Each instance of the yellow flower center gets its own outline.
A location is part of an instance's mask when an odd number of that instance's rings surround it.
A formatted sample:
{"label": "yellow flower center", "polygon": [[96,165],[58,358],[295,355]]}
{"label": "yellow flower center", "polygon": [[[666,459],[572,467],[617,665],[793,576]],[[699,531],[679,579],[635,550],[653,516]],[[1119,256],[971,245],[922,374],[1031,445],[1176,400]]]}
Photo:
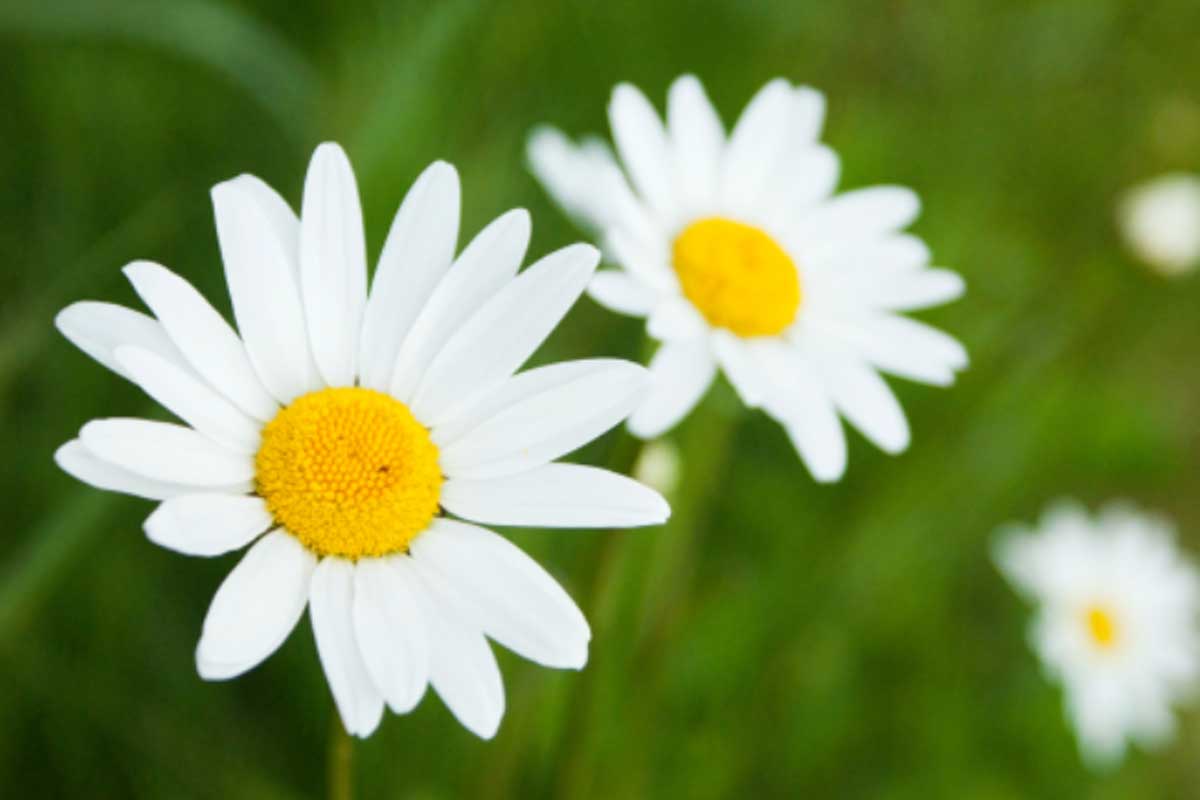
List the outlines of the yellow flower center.
{"label": "yellow flower center", "polygon": [[1114,616],[1109,609],[1100,605],[1093,605],[1086,610],[1085,615],[1088,632],[1094,644],[1102,649],[1110,649],[1116,645],[1118,637],[1118,627]]}
{"label": "yellow flower center", "polygon": [[414,537],[424,530],[437,512],[442,480],[437,449],[426,428],[419,423],[404,404],[387,395],[363,388],[329,388],[302,396],[281,411],[262,430],[262,444],[256,456],[256,487],[277,522],[316,554],[355,559],[404,551]]}
{"label": "yellow flower center", "polygon": [[673,247],[673,264],[684,294],[711,325],[728,329],[743,338],[780,335],[794,320],[801,302],[801,290],[798,270],[790,257],[771,236],[758,228],[723,218],[713,217],[692,222],[675,240]]}

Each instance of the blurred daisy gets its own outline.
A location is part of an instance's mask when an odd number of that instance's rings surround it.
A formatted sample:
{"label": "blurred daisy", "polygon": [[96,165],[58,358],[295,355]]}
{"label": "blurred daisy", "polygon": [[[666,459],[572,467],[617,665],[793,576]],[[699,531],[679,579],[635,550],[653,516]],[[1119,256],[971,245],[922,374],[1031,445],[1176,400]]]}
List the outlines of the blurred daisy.
{"label": "blurred daisy", "polygon": [[1118,219],[1122,233],[1129,247],[1137,257],[1157,272],[1166,276],[1175,276],[1193,271],[1200,263],[1200,177],[1184,173],[1164,175],[1128,191],[1119,204]]}
{"label": "blurred daisy", "polygon": [[559,131],[541,127],[529,137],[528,156],[533,172],[566,211],[597,233],[607,254],[620,268],[599,272],[589,285],[590,296],[614,311],[647,319],[648,334],[663,343],[651,362],[652,391],[628,422],[633,434],[651,439],[674,426],[702,399],[719,366],[748,407],[760,407],[781,423],[817,480],[837,481],[845,470],[846,444],[839,415],[889,454],[906,449],[910,436],[905,414],[878,371],[936,385],[950,385],[968,358],[956,340],[900,313],[940,305],[963,294],[963,282],[954,272],[928,268],[931,253],[919,238],[901,232],[919,213],[919,199],[908,189],[884,185],[833,196],[839,170],[837,155],[818,142],[826,104],[820,92],[779,79],[769,83],[752,99],[728,138],[698,79],[684,75],[669,90],[666,126],[636,87],[617,85],[608,112],[621,166],[604,143],[591,138],[575,146]]}
{"label": "blurred daisy", "polygon": [[1127,739],[1151,747],[1167,741],[1175,731],[1171,706],[1191,690],[1200,672],[1200,643],[1196,628],[1200,586],[1195,568],[1181,557],[1175,546],[1173,528],[1166,520],[1123,505],[1110,505],[1094,519],[1075,504],[1059,503],[1044,514],[1036,531],[1007,530],[998,537],[995,556],[1000,569],[1017,590],[1039,606],[1030,630],[1030,639],[1052,678],[1065,686],[1067,712],[1076,729],[1085,759],[1096,765],[1114,764],[1123,757]]}
{"label": "blurred daisy", "polygon": [[485,636],[546,667],[579,669],[587,660],[589,628],[581,612],[555,580],[505,538],[442,513],[484,524],[559,527],[626,527],[662,522],[670,512],[660,495],[625,477],[587,466],[550,463],[622,421],[642,397],[646,370],[625,361],[598,359],[555,364],[515,374],[582,293],[600,256],[590,245],[570,245],[517,274],[531,231],[526,211],[509,211],[483,230],[455,260],[460,191],[456,170],[441,161],[427,168],[408,193],[391,227],[368,296],[366,252],[356,181],[340,147],[318,147],[307,174],[300,220],[267,184],[245,174],[213,189],[217,230],[240,337],[189,283],[160,266],[138,261],[124,271],[157,319],[113,304],[85,302],[69,306],[56,318],[59,329],[88,355],[137,384],[186,425],[127,418],[91,421],[55,455],[63,470],[97,487],[162,501],[144,526],[151,541],[186,554],[212,556],[250,546],[213,598],[196,652],[198,672],[207,680],[232,679],[275,652],[308,607],[321,662],[347,731],[365,737],[378,726],[385,704],[400,714],[414,708],[429,683],[464,726],[484,738],[494,735],[505,707],[501,676]]}

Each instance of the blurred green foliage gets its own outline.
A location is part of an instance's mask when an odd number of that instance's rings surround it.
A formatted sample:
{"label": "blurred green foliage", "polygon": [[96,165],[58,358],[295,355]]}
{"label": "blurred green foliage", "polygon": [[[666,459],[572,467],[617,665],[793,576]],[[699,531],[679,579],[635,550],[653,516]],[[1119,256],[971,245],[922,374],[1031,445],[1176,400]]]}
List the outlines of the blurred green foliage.
{"label": "blurred green foliage", "polygon": [[[305,4],[219,0],[5,0],[0,7],[0,255],[0,497],[7,518],[0,553],[0,780],[4,797],[297,798],[321,796],[331,708],[307,622],[261,668],[230,684],[203,684],[191,656],[210,596],[235,559],[188,560],[149,545],[139,531],[150,504],[85,488],[56,470],[50,454],[90,417],[150,413],[149,400],[75,351],[52,330],[53,312],[82,297],[135,303],[118,269],[135,257],[163,261],[228,310],[206,190],[242,170],[261,175],[297,203],[308,154],[324,138],[342,141],[358,169],[373,252],[410,181],[435,157],[455,162],[464,178],[464,238],[511,205],[534,211],[534,256],[578,238],[523,170],[523,136],[533,123],[550,120],[575,133],[606,130],[604,110],[613,83],[631,79],[659,103],[677,73],[697,72],[728,123],[758,87],[776,74],[820,87],[831,98],[826,140],[842,154],[846,187],[893,181],[917,187],[926,205],[916,231],[969,280],[967,299],[926,316],[967,342],[974,364],[950,392],[896,383],[915,430],[910,452],[889,458],[854,438],[847,479],[833,488],[813,484],[776,425],[740,411],[725,385],[675,434],[685,458],[675,520],[664,529],[612,533],[516,531],[511,536],[557,574],[594,622],[593,658],[584,673],[555,673],[501,654],[510,707],[496,740],[483,744],[462,729],[433,696],[356,748],[360,797],[563,797],[1136,798],[1189,796],[1200,777],[1200,715],[1187,715],[1175,745],[1101,777],[1083,771],[1060,702],[1023,643],[1026,613],[988,563],[988,538],[998,522],[1033,517],[1048,498],[1128,496],[1174,515],[1190,548],[1200,547],[1199,282],[1166,282],[1134,267],[1113,230],[1113,198],[1132,181],[1200,162],[1200,6],[1192,0],[1017,0],[786,2],[489,2]],[[637,354],[639,326],[583,301],[545,348],[544,358]],[[614,433],[580,455],[594,463],[628,456]]]}

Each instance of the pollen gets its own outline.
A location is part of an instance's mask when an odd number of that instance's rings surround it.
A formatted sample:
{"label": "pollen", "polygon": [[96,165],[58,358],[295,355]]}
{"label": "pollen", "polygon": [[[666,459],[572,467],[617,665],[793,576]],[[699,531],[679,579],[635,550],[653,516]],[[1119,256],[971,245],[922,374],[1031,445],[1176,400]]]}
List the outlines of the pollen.
{"label": "pollen", "polygon": [[1093,643],[1100,648],[1105,650],[1113,648],[1117,643],[1119,631],[1118,626],[1113,614],[1105,606],[1093,605],[1087,609],[1085,614],[1087,630]]}
{"label": "pollen", "polygon": [[363,388],[329,388],[302,396],[281,411],[263,429],[261,446],[256,456],[256,487],[276,522],[317,555],[355,559],[405,551],[412,539],[425,529],[437,512],[442,481],[437,448],[427,431],[404,404],[387,395]]}
{"label": "pollen", "polygon": [[673,247],[673,265],[684,294],[709,323],[746,338],[778,335],[792,324],[801,305],[801,287],[797,267],[785,250],[769,235],[761,229],[725,218],[713,217],[692,222],[675,240]]}

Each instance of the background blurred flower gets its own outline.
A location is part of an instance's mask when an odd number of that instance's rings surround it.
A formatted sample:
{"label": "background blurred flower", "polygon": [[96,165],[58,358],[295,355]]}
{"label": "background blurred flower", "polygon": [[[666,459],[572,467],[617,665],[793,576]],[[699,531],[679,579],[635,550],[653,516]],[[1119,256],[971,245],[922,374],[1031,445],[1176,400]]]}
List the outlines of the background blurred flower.
{"label": "background blurred flower", "polygon": [[1168,276],[1176,276],[1192,272],[1200,263],[1200,177],[1191,174],[1175,173],[1159,177],[1131,189],[1122,198],[1118,207],[1118,218],[1122,234],[1133,253],[1156,272]]}
{"label": "background blurred flower", "polygon": [[968,359],[957,340],[902,313],[940,305],[961,295],[965,284],[955,272],[928,268],[931,253],[920,239],[902,232],[918,215],[920,203],[913,191],[890,185],[833,195],[840,171],[837,155],[818,141],[826,112],[824,95],[777,78],[753,98],[728,136],[698,79],[683,75],[669,89],[666,127],[645,97],[635,87],[621,83],[613,92],[608,115],[621,166],[604,144],[591,138],[576,146],[557,130],[542,127],[531,135],[527,149],[532,170],[564,209],[598,234],[607,253],[621,268],[597,273],[588,289],[592,297],[615,312],[647,318],[647,332],[662,343],[651,362],[652,391],[629,421],[630,431],[643,438],[655,437],[677,424],[703,397],[720,366],[748,407],[761,408],[782,424],[812,474],[820,481],[837,481],[844,473],[847,455],[840,415],[887,453],[901,453],[911,441],[907,418],[879,371],[938,386],[950,386]]}
{"label": "background blurred flower", "polygon": [[1052,678],[1065,686],[1067,713],[1075,726],[1084,755],[1092,764],[1107,765],[1122,759],[1128,739],[1150,747],[1161,745],[1175,733],[1171,706],[1195,691],[1200,669],[1200,639],[1197,628],[1200,599],[1200,580],[1194,567],[1175,549],[1173,526],[1161,517],[1146,514],[1126,505],[1110,504],[1093,519],[1078,505],[1062,501],[1046,511],[1035,530],[1009,529],[997,536],[995,562],[1014,587],[1038,606],[1029,638]]}
{"label": "background blurred flower", "polygon": [[483,738],[494,736],[505,706],[501,674],[485,636],[544,666],[579,669],[586,663],[590,630],[581,612],[554,579],[512,543],[486,529],[443,517],[440,508],[477,523],[555,527],[625,527],[664,522],[670,511],[660,495],[626,477],[593,467],[551,463],[622,421],[642,397],[645,369],[613,358],[562,362],[514,375],[583,292],[600,256],[590,245],[570,245],[516,275],[531,235],[528,214],[518,210],[499,217],[454,258],[459,224],[459,179],[451,165],[436,162],[419,177],[396,214],[368,295],[366,251],[356,180],[340,146],[318,147],[306,179],[301,219],[262,181],[245,174],[212,190],[223,259],[241,338],[188,282],[156,264],[134,263],[125,272],[157,320],[120,306],[87,301],[61,311],[57,325],[73,343],[175,413],[187,426],[132,418],[93,420],[55,456],[65,471],[100,488],[162,501],[144,526],[151,541],[188,555],[213,556],[250,546],[213,597],[195,654],[199,674],[210,681],[233,678],[258,665],[281,645],[308,607],[322,665],[347,732],[365,738],[379,725],[385,704],[398,714],[413,710],[430,684],[464,726]]}

